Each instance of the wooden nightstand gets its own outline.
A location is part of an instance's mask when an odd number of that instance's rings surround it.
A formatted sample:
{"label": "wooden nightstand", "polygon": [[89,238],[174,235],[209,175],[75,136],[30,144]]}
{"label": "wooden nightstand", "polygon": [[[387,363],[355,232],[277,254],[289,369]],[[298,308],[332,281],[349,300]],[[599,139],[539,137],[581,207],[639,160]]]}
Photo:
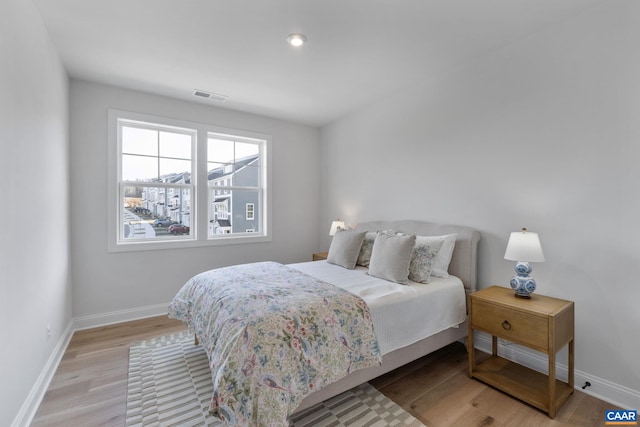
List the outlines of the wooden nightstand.
{"label": "wooden nightstand", "polygon": [[[530,299],[516,298],[512,289],[494,286],[469,295],[469,375],[548,413],[551,418],[555,417],[557,410],[574,391],[574,302],[533,294]],[[498,337],[548,354],[548,376],[503,358],[497,355],[497,341]],[[475,329],[492,335],[492,356],[481,364],[475,365],[474,333]],[[568,383],[556,380],[556,352],[568,343]]]}
{"label": "wooden nightstand", "polygon": [[328,256],[328,252],[322,252],[318,253],[314,253],[312,256],[312,259],[313,261],[326,260]]}

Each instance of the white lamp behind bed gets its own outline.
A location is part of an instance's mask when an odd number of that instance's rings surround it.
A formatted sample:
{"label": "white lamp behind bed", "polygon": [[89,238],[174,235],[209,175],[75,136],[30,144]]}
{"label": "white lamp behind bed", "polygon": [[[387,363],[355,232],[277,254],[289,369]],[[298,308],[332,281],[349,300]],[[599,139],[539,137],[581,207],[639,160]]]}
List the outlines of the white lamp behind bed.
{"label": "white lamp behind bed", "polygon": [[334,236],[338,230],[339,229],[346,229],[344,221],[338,219],[333,221],[331,226],[329,236]]}
{"label": "white lamp behind bed", "polygon": [[528,262],[544,262],[545,260],[540,241],[537,233],[528,232],[525,227],[519,232],[512,232],[509,239],[504,257],[507,260],[517,261],[515,268],[516,275],[510,280],[510,285],[515,291],[516,297],[529,298],[536,288],[536,281],[528,275],[533,270]]}

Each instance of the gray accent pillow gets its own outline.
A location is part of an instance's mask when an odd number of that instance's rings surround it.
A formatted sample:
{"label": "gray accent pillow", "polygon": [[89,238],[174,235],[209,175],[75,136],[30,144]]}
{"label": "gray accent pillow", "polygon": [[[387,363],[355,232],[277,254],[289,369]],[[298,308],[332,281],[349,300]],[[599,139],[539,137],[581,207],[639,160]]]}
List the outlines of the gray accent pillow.
{"label": "gray accent pillow", "polygon": [[344,230],[338,230],[333,237],[327,257],[327,262],[342,266],[348,269],[354,269],[359,255],[361,246],[366,234],[366,231]]}
{"label": "gray accent pillow", "polygon": [[373,246],[369,267],[369,275],[402,284],[408,284],[409,265],[416,238],[414,235],[393,235],[385,233],[378,233]]}

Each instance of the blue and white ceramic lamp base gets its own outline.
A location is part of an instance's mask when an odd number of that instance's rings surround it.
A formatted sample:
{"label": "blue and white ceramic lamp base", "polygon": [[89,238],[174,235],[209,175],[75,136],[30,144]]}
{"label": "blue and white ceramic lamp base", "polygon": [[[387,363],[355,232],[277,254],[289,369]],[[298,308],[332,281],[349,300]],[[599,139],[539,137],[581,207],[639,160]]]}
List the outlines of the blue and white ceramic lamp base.
{"label": "blue and white ceramic lamp base", "polygon": [[517,297],[526,298],[530,298],[532,293],[536,290],[536,283],[534,279],[530,277],[532,269],[528,262],[517,262],[515,269],[516,274],[510,281],[510,287],[514,290]]}

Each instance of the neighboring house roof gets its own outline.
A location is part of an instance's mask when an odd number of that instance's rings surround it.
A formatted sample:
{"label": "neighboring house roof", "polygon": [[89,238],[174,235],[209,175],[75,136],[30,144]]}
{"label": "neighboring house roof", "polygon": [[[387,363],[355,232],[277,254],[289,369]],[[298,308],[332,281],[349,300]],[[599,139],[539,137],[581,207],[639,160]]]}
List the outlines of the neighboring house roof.
{"label": "neighboring house roof", "polygon": [[175,184],[182,181],[186,184],[190,184],[190,172],[183,172],[179,173],[174,173],[163,175],[156,179],[152,179],[150,182],[158,182]]}
{"label": "neighboring house roof", "polygon": [[[242,159],[238,159],[234,164],[233,170],[225,173],[225,167],[223,166],[212,169],[208,171],[208,180],[211,181],[230,175],[237,172],[242,168],[258,160],[259,155],[254,155]],[[190,178],[191,174],[188,172],[183,172],[181,173],[175,173],[164,175],[152,180],[151,182],[161,182],[174,184],[182,181],[186,184],[190,184]]]}
{"label": "neighboring house roof", "polygon": [[175,183],[182,181],[186,184],[190,183],[190,173],[188,172],[182,172],[184,173],[175,174],[175,176],[171,178],[168,179],[168,182]]}
{"label": "neighboring house roof", "polygon": [[234,164],[235,167],[233,171],[225,172],[225,167],[223,166],[212,169],[208,171],[208,181],[216,180],[225,176],[231,175],[236,172],[240,169],[258,160],[259,156],[255,155],[253,156],[249,156],[245,158],[236,160]]}
{"label": "neighboring house roof", "polygon": [[221,227],[231,227],[231,223],[230,220],[226,219],[220,219],[216,220],[217,224]]}

